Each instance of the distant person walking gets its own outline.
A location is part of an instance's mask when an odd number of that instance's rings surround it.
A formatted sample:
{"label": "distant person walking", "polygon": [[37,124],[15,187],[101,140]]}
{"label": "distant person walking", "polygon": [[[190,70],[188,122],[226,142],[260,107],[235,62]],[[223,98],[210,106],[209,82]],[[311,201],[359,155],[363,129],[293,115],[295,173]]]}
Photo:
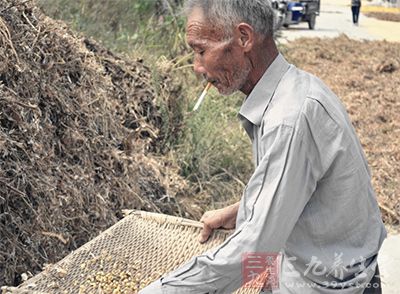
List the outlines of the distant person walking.
{"label": "distant person walking", "polygon": [[354,25],[358,25],[359,16],[361,4],[361,0],[351,0],[351,6],[353,22]]}

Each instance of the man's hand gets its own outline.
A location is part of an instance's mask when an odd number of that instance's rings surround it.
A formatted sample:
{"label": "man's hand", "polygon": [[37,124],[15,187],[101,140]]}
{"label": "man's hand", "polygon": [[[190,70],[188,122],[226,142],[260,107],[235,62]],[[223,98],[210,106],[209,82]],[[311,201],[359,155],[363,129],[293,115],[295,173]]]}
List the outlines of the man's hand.
{"label": "man's hand", "polygon": [[236,218],[239,207],[239,202],[221,209],[210,211],[205,212],[200,221],[203,222],[204,225],[199,238],[200,243],[206,242],[214,229],[222,228],[225,229],[234,229],[236,222]]}

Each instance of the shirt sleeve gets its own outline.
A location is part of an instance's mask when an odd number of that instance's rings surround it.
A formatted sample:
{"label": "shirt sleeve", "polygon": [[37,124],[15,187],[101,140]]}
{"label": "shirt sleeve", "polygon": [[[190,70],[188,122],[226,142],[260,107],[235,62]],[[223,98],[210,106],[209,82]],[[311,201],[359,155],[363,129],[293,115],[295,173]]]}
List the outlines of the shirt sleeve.
{"label": "shirt sleeve", "polygon": [[[244,216],[244,220],[231,236],[221,245],[214,249],[193,258],[186,264],[157,281],[162,293],[232,293],[242,285],[242,254],[255,252],[266,253],[278,253],[283,247],[298,219],[316,187],[318,175],[318,165],[315,158],[310,158],[309,151],[313,149],[313,140],[305,139],[303,135],[290,126],[280,125],[265,132],[259,143],[263,149],[263,155],[243,194],[239,211]],[[151,293],[145,289],[141,293]]]}

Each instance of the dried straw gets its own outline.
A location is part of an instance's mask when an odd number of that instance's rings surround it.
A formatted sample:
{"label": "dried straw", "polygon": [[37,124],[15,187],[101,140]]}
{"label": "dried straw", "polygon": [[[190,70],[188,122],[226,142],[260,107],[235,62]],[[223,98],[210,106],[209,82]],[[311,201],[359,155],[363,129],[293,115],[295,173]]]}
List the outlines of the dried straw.
{"label": "dried straw", "polygon": [[2,0],[0,4],[0,285],[14,285],[20,282],[22,273],[40,271],[44,263],[53,263],[88,241],[113,224],[122,216],[120,212],[122,208],[133,208],[193,217],[193,209],[188,205],[181,203],[182,195],[189,195],[186,183],[178,174],[178,169],[166,156],[158,155],[163,149],[165,133],[163,118],[157,104],[158,90],[168,96],[179,95],[179,90],[167,76],[161,77],[161,82],[155,83],[152,73],[141,61],[128,61],[113,54],[92,40],[79,37],[69,30],[65,24],[46,17],[36,7],[32,1]]}

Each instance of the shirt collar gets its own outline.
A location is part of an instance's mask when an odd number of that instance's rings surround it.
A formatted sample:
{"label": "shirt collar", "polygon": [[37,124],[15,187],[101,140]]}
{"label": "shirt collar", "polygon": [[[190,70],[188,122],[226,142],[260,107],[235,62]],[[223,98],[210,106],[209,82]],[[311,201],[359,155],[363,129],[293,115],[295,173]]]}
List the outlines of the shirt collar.
{"label": "shirt collar", "polygon": [[248,96],[244,102],[239,112],[239,115],[245,118],[253,124],[259,126],[261,123],[263,115],[279,83],[284,74],[286,73],[290,65],[281,54],[279,54],[272,63],[267,69],[252,91]]}

